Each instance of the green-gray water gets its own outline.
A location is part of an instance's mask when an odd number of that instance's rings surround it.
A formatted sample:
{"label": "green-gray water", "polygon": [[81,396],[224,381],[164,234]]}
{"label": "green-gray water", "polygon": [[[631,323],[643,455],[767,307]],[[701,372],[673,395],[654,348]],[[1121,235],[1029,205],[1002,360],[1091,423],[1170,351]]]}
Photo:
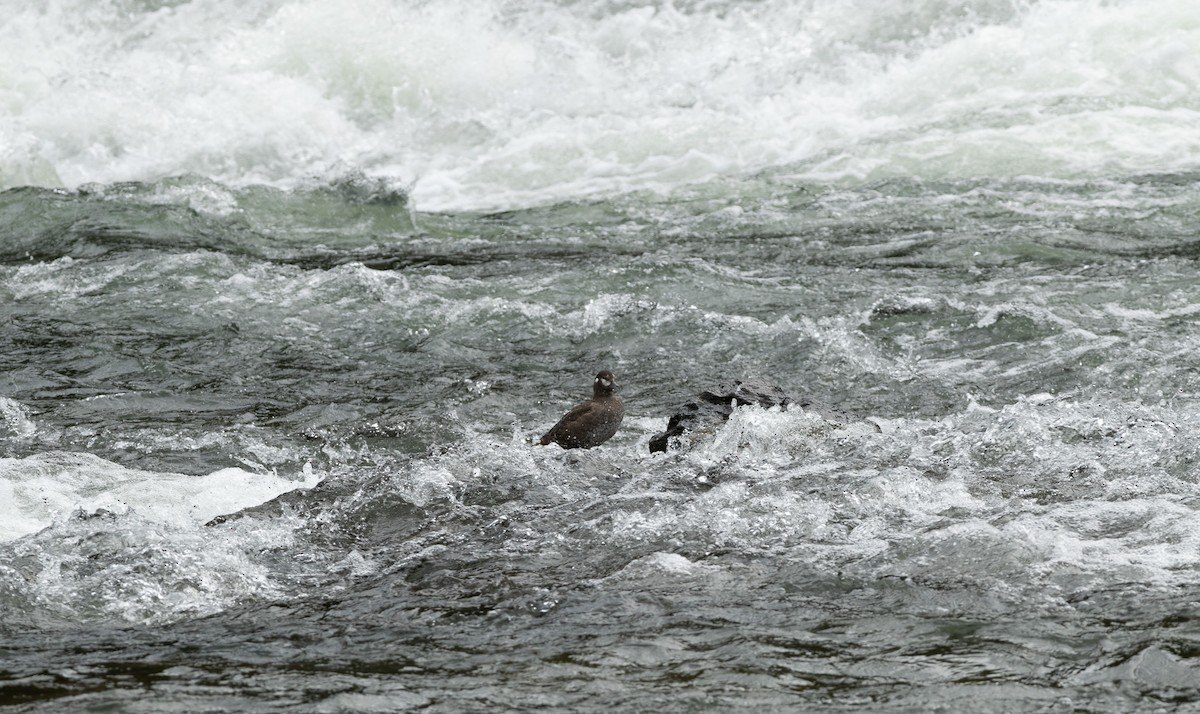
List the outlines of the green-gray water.
{"label": "green-gray water", "polygon": [[[0,704],[15,711],[616,712],[664,711],[1115,712],[1200,710],[1200,510],[1200,321],[1197,7],[1187,1],[861,2],[413,2],[285,0],[89,3],[66,0],[23,7],[0,17],[0,437]],[[759,378],[852,415],[838,424],[807,411],[748,408],[666,455],[647,449],[676,407],[713,384]],[[612,441],[589,451],[531,445],[607,368],[619,375],[627,417]]]}
{"label": "green-gray water", "polygon": [[[643,710],[838,708],[1121,711],[1194,699],[1197,488],[1195,328],[1200,302],[1195,259],[1196,177],[1167,175],[1093,184],[888,182],[849,192],[773,179],[491,215],[411,213],[400,195],[372,203],[360,180],[304,195],[225,191],[233,208],[218,216],[150,200],[167,190],[205,196],[221,187],[186,179],[91,196],[19,189],[0,195],[8,255],[3,269],[4,479],[13,538],[2,549],[5,697],[32,706],[213,709]],[[689,449],[651,456],[646,444],[675,407],[708,385],[754,374],[862,417],[836,428],[805,412],[747,409]],[[586,392],[599,366],[619,372],[628,411],[625,427],[608,445],[581,453],[527,444]],[[237,487],[234,510],[322,478],[321,485],[207,526]],[[85,505],[73,514],[54,509],[74,499]]]}

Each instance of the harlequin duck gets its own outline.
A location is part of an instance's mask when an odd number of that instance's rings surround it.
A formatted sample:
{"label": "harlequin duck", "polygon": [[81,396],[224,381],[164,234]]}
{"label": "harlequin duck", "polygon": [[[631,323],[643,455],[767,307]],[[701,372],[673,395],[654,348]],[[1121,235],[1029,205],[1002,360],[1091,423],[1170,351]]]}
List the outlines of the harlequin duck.
{"label": "harlequin duck", "polygon": [[594,382],[592,399],[574,407],[552,428],[539,440],[541,445],[555,443],[565,449],[578,448],[591,448],[602,444],[613,436],[622,422],[624,411],[623,400],[614,393],[617,386],[615,375],[611,371],[603,370],[597,374]]}

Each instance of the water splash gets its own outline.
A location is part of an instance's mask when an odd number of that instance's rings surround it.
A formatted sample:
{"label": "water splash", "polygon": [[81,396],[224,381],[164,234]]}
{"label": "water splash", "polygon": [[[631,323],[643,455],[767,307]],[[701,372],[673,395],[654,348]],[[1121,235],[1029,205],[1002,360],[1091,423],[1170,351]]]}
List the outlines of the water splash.
{"label": "water splash", "polygon": [[69,1],[6,14],[0,61],[0,185],[76,185],[198,174],[232,186],[267,184],[287,187],[347,164],[410,185],[419,206],[429,209],[530,205],[637,189],[663,191],[685,184],[776,168],[803,177],[856,183],[890,177],[1044,176],[1062,178],[1195,170],[1199,76],[1188,59],[1197,41],[1197,9],[1183,0],[1147,2],[850,2],[843,0],[678,3],[654,8],[604,2],[385,3],[380,0],[231,3],[215,0],[173,5]]}

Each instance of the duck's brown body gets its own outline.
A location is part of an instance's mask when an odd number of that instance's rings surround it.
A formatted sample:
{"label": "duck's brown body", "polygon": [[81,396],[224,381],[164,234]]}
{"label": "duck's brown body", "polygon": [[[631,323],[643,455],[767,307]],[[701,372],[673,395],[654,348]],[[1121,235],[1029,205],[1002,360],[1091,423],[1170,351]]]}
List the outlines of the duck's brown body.
{"label": "duck's brown body", "polygon": [[574,407],[552,428],[539,440],[541,445],[556,443],[564,449],[577,448],[591,448],[599,445],[610,439],[617,431],[623,419],[624,411],[623,400],[615,394],[616,379],[612,372],[604,370],[597,375],[593,388],[593,398]]}

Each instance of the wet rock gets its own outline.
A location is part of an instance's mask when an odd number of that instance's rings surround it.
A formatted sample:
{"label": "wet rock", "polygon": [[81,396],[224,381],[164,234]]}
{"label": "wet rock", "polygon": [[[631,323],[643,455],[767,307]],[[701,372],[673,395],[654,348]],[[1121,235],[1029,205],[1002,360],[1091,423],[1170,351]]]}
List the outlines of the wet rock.
{"label": "wet rock", "polygon": [[729,384],[721,384],[705,390],[697,397],[680,406],[669,419],[666,431],[653,437],[649,443],[650,452],[664,452],[671,448],[679,448],[680,438],[686,434],[700,434],[713,431],[729,418],[735,407],[753,405],[765,408],[779,407],[783,410],[798,409],[812,412],[833,423],[844,424],[851,421],[851,417],[841,410],[807,398],[792,399],[780,386],[757,380],[737,380]]}

